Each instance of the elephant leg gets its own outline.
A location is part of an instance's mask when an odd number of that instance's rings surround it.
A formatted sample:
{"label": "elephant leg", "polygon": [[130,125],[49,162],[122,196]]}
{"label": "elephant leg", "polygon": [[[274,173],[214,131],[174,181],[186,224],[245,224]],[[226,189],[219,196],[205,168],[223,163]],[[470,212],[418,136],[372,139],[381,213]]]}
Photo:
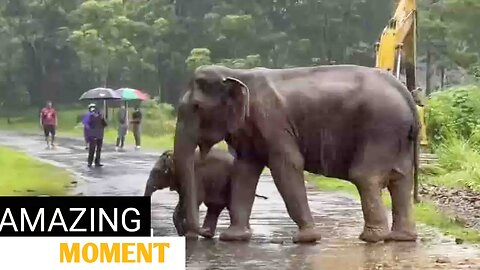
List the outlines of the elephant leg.
{"label": "elephant leg", "polygon": [[391,232],[387,240],[398,241],[414,241],[417,239],[417,235],[412,210],[413,207],[412,202],[412,186],[413,178],[406,176],[400,175],[390,180],[388,187],[392,201],[392,216],[393,220]]}
{"label": "elephant leg", "polygon": [[289,151],[279,151],[273,155],[269,163],[269,164],[275,184],[285,203],[289,215],[298,226],[299,230],[293,238],[293,243],[306,243],[315,242],[321,239],[320,233],[314,222],[309,206],[307,197],[303,171],[304,167],[304,162],[303,157],[300,152],[289,148]]}
{"label": "elephant leg", "polygon": [[365,222],[363,231],[359,238],[366,242],[377,242],[385,240],[390,232],[388,228],[388,222],[386,214],[386,210],[381,197],[382,183],[382,177],[372,177],[368,178],[362,178],[355,181],[354,182],[360,194],[363,214]]}
{"label": "elephant leg", "polygon": [[177,231],[177,234],[180,236],[184,236],[185,234],[185,219],[184,215],[182,215],[181,207],[181,203],[179,201],[176,206],[173,215],[173,222]]}
{"label": "elephant leg", "polygon": [[212,207],[208,206],[207,213],[202,227],[200,230],[200,235],[201,235],[206,238],[213,238],[215,234],[216,229],[219,216],[223,209],[223,207]]}
{"label": "elephant leg", "polygon": [[225,241],[249,241],[252,235],[249,224],[249,220],[253,204],[255,197],[255,193],[259,178],[264,166],[263,164],[259,164],[258,161],[244,160],[235,160],[234,168],[232,169],[231,184],[231,191],[232,189],[229,211],[231,223],[230,227],[220,235],[220,240]]}

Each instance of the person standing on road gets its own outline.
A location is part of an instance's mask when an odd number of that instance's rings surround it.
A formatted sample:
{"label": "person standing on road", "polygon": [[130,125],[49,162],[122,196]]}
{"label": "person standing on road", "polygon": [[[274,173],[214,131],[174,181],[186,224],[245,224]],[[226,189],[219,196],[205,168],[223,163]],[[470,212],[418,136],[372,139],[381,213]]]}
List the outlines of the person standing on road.
{"label": "person standing on road", "polygon": [[138,105],[136,107],[135,105],[134,111],[132,115],[132,120],[131,122],[132,126],[132,130],[134,137],[137,151],[141,146],[141,127],[142,117],[142,113]]}
{"label": "person standing on road", "polygon": [[[47,145],[48,149],[56,147],[54,145],[55,139],[56,129],[58,125],[58,118],[56,110],[54,109],[51,101],[46,102],[46,107],[43,108],[40,113],[40,124],[43,129],[45,138]],[[49,143],[49,140],[49,135],[51,135],[51,139]]]}
{"label": "person standing on road", "polygon": [[127,117],[128,119],[128,115],[125,104],[122,104],[117,116],[119,124],[117,132],[117,137],[115,150],[118,151],[120,150],[123,151],[125,141],[125,137],[127,133],[128,129],[128,122]]}
{"label": "person standing on road", "polygon": [[96,106],[94,106],[91,114],[88,121],[89,131],[88,137],[89,143],[88,167],[92,166],[93,160],[95,163],[95,167],[103,167],[100,161],[101,159],[101,152],[103,144],[104,130],[107,124],[103,115]]}
{"label": "person standing on road", "polygon": [[88,150],[89,148],[89,141],[88,139],[90,131],[89,124],[90,115],[92,114],[95,108],[95,104],[93,103],[88,105],[88,110],[84,115],[82,118],[82,123],[84,127],[83,134],[84,132],[85,149]]}
{"label": "person standing on road", "polygon": [[425,100],[426,98],[422,88],[418,87],[416,89],[412,91],[412,95],[417,106],[420,128],[420,145],[424,147],[428,145],[427,133],[425,119]]}

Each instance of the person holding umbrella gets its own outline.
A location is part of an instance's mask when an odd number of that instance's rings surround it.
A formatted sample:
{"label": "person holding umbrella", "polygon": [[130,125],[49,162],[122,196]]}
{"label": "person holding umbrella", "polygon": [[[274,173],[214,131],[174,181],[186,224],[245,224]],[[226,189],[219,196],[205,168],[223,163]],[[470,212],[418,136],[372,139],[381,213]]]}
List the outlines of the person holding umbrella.
{"label": "person holding umbrella", "polygon": [[[121,98],[126,104],[130,101],[144,101],[149,99],[149,95],[139,90],[130,88],[120,88],[115,91]],[[138,105],[136,105],[130,123],[132,127],[132,132],[135,138],[136,150],[140,149],[141,141],[140,142],[141,136],[141,131],[142,113]],[[127,112],[128,115],[128,109]]]}
{"label": "person holding umbrella", "polygon": [[[90,109],[91,113],[87,120],[88,126],[88,134],[87,139],[89,143],[88,162],[88,166],[91,167],[94,161],[96,167],[101,167],[104,165],[100,163],[101,157],[101,152],[103,144],[104,130],[107,125],[104,115],[98,109],[95,104],[90,104],[93,105]],[[104,110],[107,111],[107,100],[118,100],[122,98],[112,89],[104,87],[99,87],[97,88],[91,89],[83,93],[79,99],[82,100],[88,100],[95,101],[99,100],[103,101]]]}
{"label": "person holding umbrella", "polygon": [[90,107],[91,113],[88,119],[88,131],[89,129],[88,136],[89,146],[88,163],[88,167],[92,167],[93,162],[95,162],[95,167],[103,167],[100,161],[101,159],[101,152],[103,144],[104,130],[107,124],[103,115],[94,104],[90,104],[94,106]]}
{"label": "person holding umbrella", "polygon": [[142,117],[142,113],[139,106],[137,104],[134,108],[134,111],[132,115],[132,122],[131,120],[132,128],[132,132],[134,136],[136,147],[137,150],[140,149],[141,145],[141,127]]}
{"label": "person holding umbrella", "polygon": [[[88,100],[95,101],[99,100],[103,101],[104,112],[106,113],[108,112],[107,107],[107,100],[117,100],[122,98],[112,89],[103,87],[99,87],[97,88],[91,89],[85,92],[81,95],[80,100]],[[106,115],[106,118],[108,118],[108,115]]]}
{"label": "person holding umbrella", "polygon": [[118,113],[118,120],[119,124],[117,132],[117,137],[115,150],[118,151],[123,151],[125,141],[125,137],[127,133],[128,129],[128,123],[127,119],[128,115],[125,104],[122,104],[120,109]]}
{"label": "person holding umbrella", "polygon": [[89,141],[88,139],[90,131],[89,124],[89,120],[91,115],[95,109],[96,104],[92,103],[88,105],[88,110],[84,115],[82,118],[82,123],[84,127],[83,134],[84,132],[84,140],[86,145],[85,149],[88,150],[89,148]]}

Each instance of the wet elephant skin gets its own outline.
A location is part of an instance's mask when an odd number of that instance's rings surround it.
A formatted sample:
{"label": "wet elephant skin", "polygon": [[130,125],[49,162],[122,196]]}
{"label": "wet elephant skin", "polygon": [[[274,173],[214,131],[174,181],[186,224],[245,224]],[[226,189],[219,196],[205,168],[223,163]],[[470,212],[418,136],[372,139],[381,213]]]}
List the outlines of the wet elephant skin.
{"label": "wet elephant skin", "polygon": [[[347,180],[355,184],[361,197],[364,227],[359,239],[367,242],[392,241],[415,241],[417,237],[412,208],[412,191],[418,170],[418,118],[414,101],[407,88],[389,73],[376,69],[357,66],[344,65],[274,69],[257,68],[248,70],[231,69],[219,66],[203,66],[196,70],[179,104],[174,147],[174,162],[182,188],[181,194],[186,206],[186,237],[193,239],[198,238],[198,217],[193,158],[197,145],[204,156],[214,144],[225,139],[236,156],[232,178],[231,223],[229,229],[221,234],[220,239],[227,241],[247,241],[253,236],[248,224],[259,177],[264,167],[270,168],[276,186],[283,198],[289,215],[299,228],[292,240],[298,243],[317,242],[321,237],[312,216],[303,180],[304,171]],[[393,224],[389,228],[380,192],[387,187],[391,195],[393,208]]]}

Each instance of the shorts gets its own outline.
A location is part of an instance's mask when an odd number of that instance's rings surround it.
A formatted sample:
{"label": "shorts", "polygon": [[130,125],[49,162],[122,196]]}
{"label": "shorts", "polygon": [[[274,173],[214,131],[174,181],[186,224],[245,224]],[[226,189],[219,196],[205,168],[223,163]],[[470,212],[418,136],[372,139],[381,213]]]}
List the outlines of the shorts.
{"label": "shorts", "polygon": [[56,129],[55,125],[44,125],[43,128],[44,129],[44,133],[45,137],[47,137],[51,134],[53,136],[55,136],[56,130]]}

